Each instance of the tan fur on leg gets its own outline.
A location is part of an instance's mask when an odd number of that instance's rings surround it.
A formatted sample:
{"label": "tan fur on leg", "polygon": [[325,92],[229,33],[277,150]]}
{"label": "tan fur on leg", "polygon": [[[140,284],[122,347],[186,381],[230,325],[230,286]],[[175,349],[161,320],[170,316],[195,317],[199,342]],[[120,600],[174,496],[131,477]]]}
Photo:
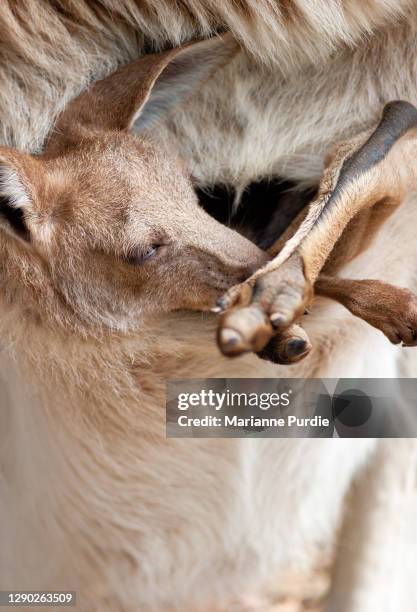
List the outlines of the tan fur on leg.
{"label": "tan fur on leg", "polygon": [[[302,313],[312,297],[312,287],[331,252],[348,224],[359,212],[382,202],[385,215],[386,205],[397,206],[408,190],[417,184],[417,175],[412,164],[416,153],[417,121],[417,109],[405,102],[393,102],[386,106],[381,120],[374,132],[367,132],[340,146],[334,155],[333,160],[323,176],[318,197],[311,205],[307,217],[276,258],[269,262],[238,288],[234,288],[221,299],[220,305],[224,310],[244,306],[233,317],[234,331],[245,333],[246,344],[258,334],[252,329],[248,332],[249,323],[243,332],[249,304],[254,305],[265,313],[275,328],[284,329],[293,323]],[[231,314],[226,313],[221,322],[222,329],[227,329]],[[255,347],[259,351],[259,342]]]}

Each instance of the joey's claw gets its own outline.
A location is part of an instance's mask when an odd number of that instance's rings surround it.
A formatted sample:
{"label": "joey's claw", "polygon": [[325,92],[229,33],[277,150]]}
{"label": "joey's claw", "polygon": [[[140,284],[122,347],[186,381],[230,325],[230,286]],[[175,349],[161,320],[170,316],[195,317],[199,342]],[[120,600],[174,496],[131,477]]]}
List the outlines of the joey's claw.
{"label": "joey's claw", "polygon": [[253,283],[251,283],[249,278],[249,280],[232,287],[222,296],[216,301],[216,312],[224,312],[234,307],[241,307],[248,306],[251,301],[253,293]]}

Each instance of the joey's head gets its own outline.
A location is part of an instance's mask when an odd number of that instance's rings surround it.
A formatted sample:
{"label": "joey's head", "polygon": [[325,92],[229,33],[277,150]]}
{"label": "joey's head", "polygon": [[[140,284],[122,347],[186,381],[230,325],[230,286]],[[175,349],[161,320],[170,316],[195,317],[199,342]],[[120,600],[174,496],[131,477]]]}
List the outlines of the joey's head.
{"label": "joey's head", "polygon": [[185,164],[158,148],[146,137],[146,128],[163,117],[234,51],[231,41],[216,39],[142,58],[98,82],[70,103],[60,116],[42,155],[36,157],[4,147],[0,149],[0,221],[1,281],[0,298],[11,307],[20,307],[40,319],[93,331],[106,327],[122,330],[136,327],[146,316],[182,309],[207,310],[227,288],[246,277],[266,258],[253,244],[208,216],[199,206]]}

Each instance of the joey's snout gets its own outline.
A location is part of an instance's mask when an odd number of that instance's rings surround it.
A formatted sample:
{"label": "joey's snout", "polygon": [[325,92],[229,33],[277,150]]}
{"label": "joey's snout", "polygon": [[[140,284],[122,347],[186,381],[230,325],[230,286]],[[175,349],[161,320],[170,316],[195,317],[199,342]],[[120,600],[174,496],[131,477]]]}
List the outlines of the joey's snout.
{"label": "joey's snout", "polygon": [[229,287],[243,282],[266,263],[269,259],[268,255],[256,247],[255,250],[247,249],[241,249],[237,255],[229,254],[231,258],[225,258],[225,261],[218,262],[219,268],[219,275],[224,278],[224,285]]}
{"label": "joey's snout", "polygon": [[224,235],[218,236],[219,240],[214,241],[214,254],[225,275],[230,276],[233,280],[233,284],[245,280],[269,260],[267,253],[258,248],[256,245],[235,231],[228,228],[223,228]]}
{"label": "joey's snout", "polygon": [[212,308],[216,302],[229,288],[244,281],[267,262],[269,258],[267,254],[237,232],[225,227],[214,221],[214,229],[210,226],[210,232],[206,231],[203,238],[204,242],[200,244],[198,249],[199,253],[198,259],[201,266],[201,272],[202,290],[199,296],[204,298],[204,309]]}

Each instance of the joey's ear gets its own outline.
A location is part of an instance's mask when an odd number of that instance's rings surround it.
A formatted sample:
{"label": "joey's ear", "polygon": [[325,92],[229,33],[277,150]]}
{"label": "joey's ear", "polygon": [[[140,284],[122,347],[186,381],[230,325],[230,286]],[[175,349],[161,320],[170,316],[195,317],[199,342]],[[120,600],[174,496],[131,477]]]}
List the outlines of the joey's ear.
{"label": "joey's ear", "polygon": [[57,142],[59,138],[72,140],[71,133],[80,128],[122,130],[135,127],[135,131],[140,131],[165,116],[203,81],[237,51],[237,44],[228,34],[190,44],[164,52],[145,56],[123,67],[106,78],[98,82],[71,102],[58,119],[55,132],[50,139],[51,146]]}
{"label": "joey's ear", "polygon": [[135,133],[139,133],[143,130],[163,119],[190,94],[195,90],[220,67],[226,63],[238,50],[237,44],[229,34],[198,42],[173,50],[173,54],[163,70],[159,72],[151,87],[145,99],[136,110],[130,122]]}
{"label": "joey's ear", "polygon": [[0,230],[5,231],[23,240],[28,244],[31,240],[31,232],[30,228],[36,220],[35,205],[35,193],[41,172],[40,164],[32,156],[10,149],[0,147]]}

